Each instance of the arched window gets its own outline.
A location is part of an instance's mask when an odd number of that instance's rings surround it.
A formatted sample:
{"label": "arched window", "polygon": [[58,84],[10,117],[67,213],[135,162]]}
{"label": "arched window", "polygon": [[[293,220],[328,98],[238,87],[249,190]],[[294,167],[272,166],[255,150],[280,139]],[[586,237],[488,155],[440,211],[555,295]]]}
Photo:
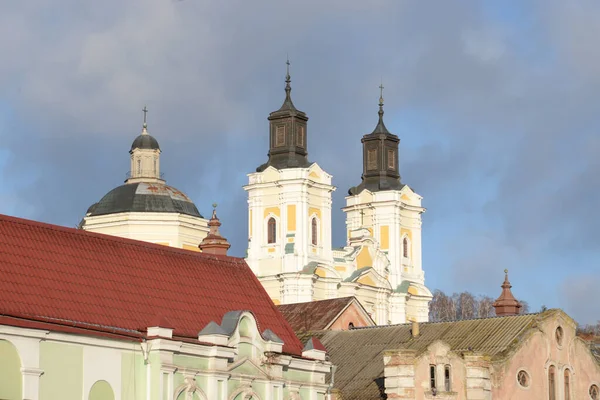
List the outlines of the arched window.
{"label": "arched window", "polygon": [[595,385],[591,385],[589,391],[590,398],[593,400],[600,400],[600,390],[598,386],[594,384]]}
{"label": "arched window", "polygon": [[432,391],[436,389],[436,366],[434,365],[430,365],[430,388]]}
{"label": "arched window", "polygon": [[554,366],[550,366],[548,374],[549,394],[549,400],[556,400],[556,370]]}
{"label": "arched window", "polygon": [[141,174],[141,161],[139,158],[137,161],[137,170],[138,174]]}
{"label": "arched window", "polygon": [[570,375],[570,371],[567,369],[565,369],[564,374],[564,400],[571,400],[571,392]]}
{"label": "arched window", "polygon": [[445,381],[444,382],[445,386],[445,390],[446,392],[450,392],[451,390],[451,382],[450,369],[450,365],[445,365],[444,372],[445,370],[445,378],[444,376]]}
{"label": "arched window", "polygon": [[317,220],[314,216],[311,221],[311,231],[312,245],[315,245],[315,247],[318,243],[318,233]]}
{"label": "arched window", "polygon": [[403,242],[403,257],[407,258],[408,256],[408,241],[407,237],[404,237]]}
{"label": "arched window", "polygon": [[277,225],[276,221],[274,217],[270,217],[268,221],[268,236],[267,241],[269,244],[274,243],[276,243]]}

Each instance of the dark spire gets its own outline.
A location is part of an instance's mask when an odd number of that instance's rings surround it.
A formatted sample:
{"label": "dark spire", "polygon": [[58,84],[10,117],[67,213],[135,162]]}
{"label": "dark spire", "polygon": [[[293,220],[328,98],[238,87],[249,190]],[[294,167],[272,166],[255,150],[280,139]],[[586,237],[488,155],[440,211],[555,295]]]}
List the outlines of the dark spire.
{"label": "dark spire", "polygon": [[383,91],[384,87],[382,82],[379,87],[380,91],[378,121],[374,131],[369,134],[364,135],[361,141],[363,144],[363,173],[361,178],[362,182],[358,186],[350,188],[348,192],[351,195],[356,195],[366,188],[372,192],[388,190],[399,190],[404,186],[401,182],[400,178],[398,160],[399,162],[398,149],[400,139],[395,135],[389,132],[383,121],[384,109]]}
{"label": "dark spire", "polygon": [[505,277],[503,284],[501,285],[502,289],[502,293],[498,298],[493,304],[497,316],[501,316],[516,315],[520,313],[520,308],[523,306],[516,300],[511,291],[511,285],[508,279],[508,270],[504,269]]}
{"label": "dark spire", "polygon": [[383,121],[384,110],[383,109],[384,102],[383,95],[383,91],[384,87],[382,83],[381,83],[379,87],[380,88],[379,109],[378,113],[379,117],[379,120],[376,127],[373,132],[374,133],[387,134],[391,134],[390,133],[387,129]]}
{"label": "dark spire", "polygon": [[268,118],[270,124],[268,161],[257,168],[257,172],[264,171],[267,167],[272,166],[277,169],[294,168],[306,168],[311,165],[307,158],[307,124],[308,118],[305,113],[297,109],[294,105],[291,98],[291,80],[289,68],[291,64],[287,58],[286,63],[285,91],[286,95],[283,104],[278,110],[271,112]]}
{"label": "dark spire", "polygon": [[213,202],[213,211],[212,216],[208,224],[209,228],[209,233],[202,241],[198,246],[202,251],[203,253],[221,255],[227,255],[227,251],[230,247],[229,242],[225,238],[220,235],[219,228],[221,224],[216,214],[216,210],[217,204]]}
{"label": "dark spire", "polygon": [[291,98],[291,79],[290,72],[289,67],[290,69],[290,64],[289,57],[286,61],[286,75],[285,84],[286,82],[285,88],[286,96],[283,104],[281,107],[278,111],[292,110],[296,110]]}
{"label": "dark spire", "polygon": [[146,104],[142,110],[144,114],[143,121],[143,125],[142,134],[148,134],[147,131],[147,114],[148,110],[146,106]]}

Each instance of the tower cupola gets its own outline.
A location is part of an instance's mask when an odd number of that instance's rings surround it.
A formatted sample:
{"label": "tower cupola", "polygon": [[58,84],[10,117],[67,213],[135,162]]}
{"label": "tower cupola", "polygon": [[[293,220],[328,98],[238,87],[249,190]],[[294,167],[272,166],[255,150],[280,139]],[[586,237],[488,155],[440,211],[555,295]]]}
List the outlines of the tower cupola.
{"label": "tower cupola", "polygon": [[356,195],[366,188],[372,192],[388,190],[399,190],[404,186],[401,182],[400,178],[398,160],[398,150],[400,139],[395,135],[389,132],[384,123],[383,118],[384,112],[383,85],[380,85],[379,112],[378,113],[379,117],[378,122],[374,130],[369,134],[364,135],[361,141],[363,145],[363,167],[362,180],[361,184],[356,187],[352,187],[349,191],[349,195]]}
{"label": "tower cupola", "polygon": [[501,285],[502,289],[502,293],[496,300],[493,304],[497,316],[518,315],[522,306],[520,302],[514,297],[511,291],[512,286],[508,279],[508,270],[504,269],[505,277],[503,284]]}
{"label": "tower cupola", "polygon": [[148,133],[147,116],[148,109],[145,106],[143,110],[144,115],[142,131],[140,135],[136,137],[131,146],[130,153],[131,157],[131,168],[126,183],[147,182],[162,182],[160,170],[160,156],[161,150],[157,140]]}
{"label": "tower cupola", "polygon": [[270,165],[277,169],[296,168],[306,168],[312,164],[308,161],[307,142],[307,124],[308,118],[306,114],[296,108],[291,99],[291,79],[289,69],[290,63],[288,59],[286,63],[285,98],[283,104],[278,110],[271,112],[268,118],[269,122],[269,143],[268,161],[255,170],[260,173]]}

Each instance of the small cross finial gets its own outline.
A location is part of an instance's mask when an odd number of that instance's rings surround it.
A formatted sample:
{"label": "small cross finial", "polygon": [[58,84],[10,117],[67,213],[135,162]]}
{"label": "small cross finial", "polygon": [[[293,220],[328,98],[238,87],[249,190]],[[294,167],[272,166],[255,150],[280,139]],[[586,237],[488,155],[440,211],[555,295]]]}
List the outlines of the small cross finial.
{"label": "small cross finial", "polygon": [[142,110],[144,114],[143,123],[144,128],[148,127],[147,126],[147,114],[148,110],[146,104]]}
{"label": "small cross finial", "polygon": [[383,97],[383,91],[384,87],[382,81],[379,87],[380,88],[380,92],[379,105],[381,108],[383,105],[384,100]]}
{"label": "small cross finial", "polygon": [[291,83],[290,70],[289,72],[290,65],[289,56],[287,56],[286,59],[286,82],[288,85],[289,86],[290,81]]}

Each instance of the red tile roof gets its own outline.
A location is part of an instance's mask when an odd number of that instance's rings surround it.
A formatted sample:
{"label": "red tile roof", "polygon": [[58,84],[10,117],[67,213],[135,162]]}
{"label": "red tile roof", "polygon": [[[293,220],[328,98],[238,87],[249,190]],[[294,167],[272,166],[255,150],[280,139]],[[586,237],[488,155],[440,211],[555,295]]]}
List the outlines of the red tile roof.
{"label": "red tile roof", "polygon": [[167,319],[174,328],[174,336],[192,338],[211,321],[219,323],[226,312],[236,310],[251,310],[255,316],[261,332],[268,328],[284,341],[283,352],[301,356],[303,346],[243,259],[233,257],[209,255],[158,245],[52,225],[6,216],[0,214],[0,315],[14,316],[53,324],[97,326],[99,331],[114,328],[136,332],[152,326],[158,315]]}

